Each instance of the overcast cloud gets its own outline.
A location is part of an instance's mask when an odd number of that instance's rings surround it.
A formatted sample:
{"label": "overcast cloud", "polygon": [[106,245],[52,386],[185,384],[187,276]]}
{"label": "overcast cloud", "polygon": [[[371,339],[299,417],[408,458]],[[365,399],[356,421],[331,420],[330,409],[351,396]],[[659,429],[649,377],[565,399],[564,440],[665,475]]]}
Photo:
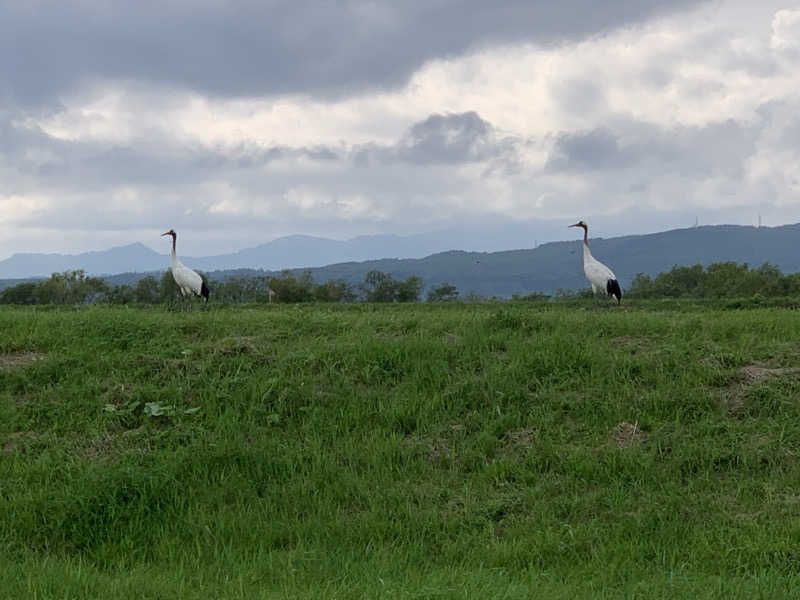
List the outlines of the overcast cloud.
{"label": "overcast cloud", "polygon": [[301,233],[339,238],[372,233],[410,234],[474,222],[531,221],[531,241],[552,239],[561,224],[586,218],[595,235],[609,236],[689,226],[694,222],[755,224],[759,214],[768,225],[800,221],[800,3],[717,0],[707,2],[640,0],[600,3],[590,0],[487,2],[453,0],[317,2],[29,2],[0,0],[0,260],[17,251],[79,252],[139,241],[163,250],[158,234],[172,227],[182,232],[182,254],[208,255],[253,246],[286,234]]}

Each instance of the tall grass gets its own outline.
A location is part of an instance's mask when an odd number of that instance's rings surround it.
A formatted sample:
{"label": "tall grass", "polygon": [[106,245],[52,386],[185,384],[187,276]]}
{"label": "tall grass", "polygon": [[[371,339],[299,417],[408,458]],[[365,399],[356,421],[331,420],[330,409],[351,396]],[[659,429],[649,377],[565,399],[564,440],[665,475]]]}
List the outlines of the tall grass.
{"label": "tall grass", "polygon": [[737,311],[690,304],[632,304],[620,309],[578,302],[572,304],[310,305],[165,310],[87,307],[82,309],[2,308],[0,317],[0,597],[231,598],[619,598],[781,598],[797,593],[800,564],[800,402],[800,322],[793,311],[771,308]]}

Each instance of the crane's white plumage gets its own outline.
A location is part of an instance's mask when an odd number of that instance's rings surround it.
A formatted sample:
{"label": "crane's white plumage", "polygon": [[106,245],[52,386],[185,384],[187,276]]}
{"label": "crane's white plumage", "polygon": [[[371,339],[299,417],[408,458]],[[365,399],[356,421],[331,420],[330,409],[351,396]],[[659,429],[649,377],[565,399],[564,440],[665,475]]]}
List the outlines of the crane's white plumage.
{"label": "crane's white plumage", "polygon": [[596,294],[599,289],[603,291],[609,296],[614,296],[620,303],[622,293],[617,278],[611,269],[593,257],[588,245],[588,225],[583,221],[569,226],[571,227],[581,227],[584,229],[583,252],[583,266],[585,274],[590,283],[593,293]]}
{"label": "crane's white plumage", "polygon": [[172,238],[171,261],[171,273],[183,296],[202,296],[207,302],[209,293],[208,288],[202,278],[198,273],[187,267],[177,258],[176,251],[176,243],[177,233],[172,229],[161,236],[170,235]]}

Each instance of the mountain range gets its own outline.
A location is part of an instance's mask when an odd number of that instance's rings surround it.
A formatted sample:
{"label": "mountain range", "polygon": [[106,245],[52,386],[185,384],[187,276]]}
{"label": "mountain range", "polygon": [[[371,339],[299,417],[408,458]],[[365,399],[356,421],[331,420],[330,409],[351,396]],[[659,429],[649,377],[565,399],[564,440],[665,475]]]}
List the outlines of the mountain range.
{"label": "mountain range", "polygon": [[[546,222],[528,223],[520,222],[460,227],[407,236],[391,235],[360,236],[344,241],[305,235],[291,235],[233,253],[213,256],[188,256],[181,252],[181,238],[178,239],[178,253],[185,265],[205,271],[248,268],[274,270],[290,268],[319,267],[335,263],[386,258],[420,258],[440,252],[456,249],[479,251],[494,251],[535,246],[537,234],[541,240],[560,238],[566,230],[562,223],[559,227]],[[0,279],[16,278],[47,277],[54,272],[80,268],[90,274],[103,275],[131,272],[147,272],[162,269],[169,265],[168,240],[162,238],[159,242],[166,252],[159,253],[139,242],[106,250],[70,255],[60,254],[18,253],[0,262]]]}
{"label": "mountain range", "polygon": [[[505,297],[537,291],[549,293],[559,289],[579,289],[587,286],[581,267],[581,248],[579,239],[546,243],[528,249],[476,252],[440,248],[453,240],[431,236],[369,236],[342,241],[306,236],[290,236],[232,254],[208,257],[181,257],[188,266],[208,272],[213,279],[254,274],[270,274],[281,268],[309,268],[315,280],[341,279],[354,284],[362,283],[368,270],[380,270],[400,279],[413,275],[421,276],[426,289],[447,282],[464,292]],[[775,227],[761,227],[725,225],[678,229],[652,234],[590,239],[590,246],[595,257],[612,267],[625,288],[638,272],[654,275],[677,265],[708,264],[725,261],[745,262],[754,267],[768,262],[787,272],[800,271],[800,253],[796,250],[800,236],[800,224]],[[157,253],[142,243],[75,255],[41,254],[18,254],[0,262],[0,279],[46,276],[53,272],[80,268],[91,274],[127,274],[107,278],[111,283],[132,282],[147,273],[163,271],[169,264],[168,255]]]}

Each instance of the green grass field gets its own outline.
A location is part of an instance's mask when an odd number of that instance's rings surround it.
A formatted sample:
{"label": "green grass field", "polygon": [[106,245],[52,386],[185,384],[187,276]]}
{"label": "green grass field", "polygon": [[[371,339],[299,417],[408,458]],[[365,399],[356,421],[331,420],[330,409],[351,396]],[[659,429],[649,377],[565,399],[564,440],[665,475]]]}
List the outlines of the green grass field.
{"label": "green grass field", "polygon": [[800,314],[781,308],[731,310],[681,302],[613,305],[590,303],[523,303],[213,307],[179,311],[97,307],[0,309],[0,598],[381,598],[694,598],[799,598],[800,594]]}

